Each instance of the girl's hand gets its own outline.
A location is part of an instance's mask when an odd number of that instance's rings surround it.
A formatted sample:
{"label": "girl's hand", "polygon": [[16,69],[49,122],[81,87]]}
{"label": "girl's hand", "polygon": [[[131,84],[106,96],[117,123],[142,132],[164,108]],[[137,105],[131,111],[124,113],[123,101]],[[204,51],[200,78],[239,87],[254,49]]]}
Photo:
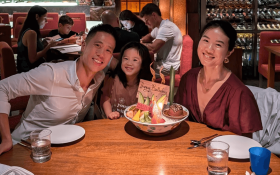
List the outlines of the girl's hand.
{"label": "girl's hand", "polygon": [[108,115],[109,120],[110,118],[111,120],[120,118],[120,113],[116,111],[111,113]]}

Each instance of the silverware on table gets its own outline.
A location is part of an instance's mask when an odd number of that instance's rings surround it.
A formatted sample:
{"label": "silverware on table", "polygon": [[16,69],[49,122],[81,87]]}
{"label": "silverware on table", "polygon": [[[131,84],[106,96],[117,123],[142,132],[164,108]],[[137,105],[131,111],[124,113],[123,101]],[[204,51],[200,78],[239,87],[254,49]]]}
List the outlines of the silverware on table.
{"label": "silverware on table", "polygon": [[[220,136],[217,134],[207,137],[204,138],[196,142],[194,142],[190,143],[194,145],[192,147],[188,147],[187,149],[191,149],[201,146],[206,147],[206,143],[210,141],[216,137]],[[201,143],[202,140],[206,140],[202,142]]]}
{"label": "silverware on table", "polygon": [[20,142],[18,144],[22,146],[26,147],[31,150],[32,150],[31,146],[24,144]]}
{"label": "silverware on table", "polygon": [[207,140],[218,135],[219,134],[215,134],[207,137],[205,137],[200,140],[191,140],[191,144],[201,144],[203,140]]}

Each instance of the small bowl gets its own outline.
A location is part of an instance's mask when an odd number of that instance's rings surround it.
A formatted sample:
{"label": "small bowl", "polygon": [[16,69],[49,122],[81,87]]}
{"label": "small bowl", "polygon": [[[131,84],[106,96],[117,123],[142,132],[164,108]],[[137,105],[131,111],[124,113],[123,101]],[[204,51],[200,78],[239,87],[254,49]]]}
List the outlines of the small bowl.
{"label": "small bowl", "polygon": [[134,104],[126,108],[124,112],[124,116],[136,126],[136,128],[137,128],[145,133],[145,134],[153,136],[160,136],[165,135],[169,133],[178,126],[179,126],[181,122],[188,118],[189,114],[189,113],[188,109],[183,106],[183,110],[187,112],[187,114],[184,118],[180,119],[173,119],[162,116],[162,118],[167,122],[163,123],[155,124],[151,124],[139,122],[132,120],[132,118],[127,117],[126,114],[128,110],[129,109],[133,106],[135,106],[138,104]]}
{"label": "small bowl", "polygon": [[[188,111],[184,110],[184,108],[181,104],[180,106],[182,106],[183,110],[183,115],[177,116],[172,116],[168,114],[169,106],[169,105],[162,110],[162,114],[166,117],[173,119],[182,119],[189,115]],[[176,104],[175,102],[174,104]]]}

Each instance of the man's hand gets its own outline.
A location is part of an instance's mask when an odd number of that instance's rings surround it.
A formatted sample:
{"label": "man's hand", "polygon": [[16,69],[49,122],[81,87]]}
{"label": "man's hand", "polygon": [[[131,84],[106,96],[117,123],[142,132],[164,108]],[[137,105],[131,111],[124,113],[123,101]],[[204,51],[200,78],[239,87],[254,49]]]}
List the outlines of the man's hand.
{"label": "man's hand", "polygon": [[120,118],[120,116],[119,112],[116,111],[111,113],[108,115],[109,120],[110,118],[111,120]]}
{"label": "man's hand", "polygon": [[12,139],[11,138],[6,140],[4,139],[3,139],[1,144],[0,145],[0,155],[5,152],[9,151],[12,147],[13,146],[12,143]]}
{"label": "man's hand", "polygon": [[5,152],[9,151],[12,147],[13,146],[12,143],[12,139],[10,131],[9,123],[8,119],[8,115],[3,113],[0,113],[0,132],[2,140],[1,144],[0,145],[0,155]]}

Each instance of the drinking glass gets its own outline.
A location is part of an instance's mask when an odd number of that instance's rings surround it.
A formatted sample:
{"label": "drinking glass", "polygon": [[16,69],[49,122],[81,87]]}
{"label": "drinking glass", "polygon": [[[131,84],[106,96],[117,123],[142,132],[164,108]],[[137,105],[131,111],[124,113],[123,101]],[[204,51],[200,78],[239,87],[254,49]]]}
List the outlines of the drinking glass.
{"label": "drinking glass", "polygon": [[256,175],[266,175],[269,169],[270,159],[271,155],[271,151],[265,148],[261,147],[253,147],[249,149],[250,154],[250,158],[251,168],[253,172],[255,172]]}
{"label": "drinking glass", "polygon": [[51,135],[52,131],[48,129],[44,129],[40,130],[36,130],[31,132],[30,135],[32,151],[31,156],[34,162],[38,163],[42,163],[47,161],[50,160],[51,156],[51,149],[50,151],[51,145]]}
{"label": "drinking glass", "polygon": [[227,143],[220,141],[210,141],[212,142],[207,143],[206,147],[208,164],[208,175],[227,175],[228,173],[228,165],[227,167],[228,162],[229,146]]}

